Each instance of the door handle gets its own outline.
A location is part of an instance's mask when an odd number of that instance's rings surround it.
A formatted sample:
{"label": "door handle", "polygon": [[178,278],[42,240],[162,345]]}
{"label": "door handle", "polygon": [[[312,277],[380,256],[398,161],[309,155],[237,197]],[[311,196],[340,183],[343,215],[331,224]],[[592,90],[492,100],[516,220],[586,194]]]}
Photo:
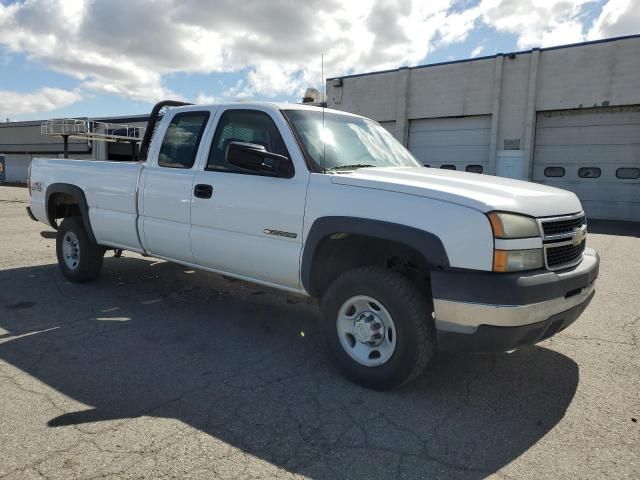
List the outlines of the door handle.
{"label": "door handle", "polygon": [[203,184],[197,184],[194,189],[194,196],[199,198],[208,199],[212,197],[213,193],[213,189],[211,185]]}

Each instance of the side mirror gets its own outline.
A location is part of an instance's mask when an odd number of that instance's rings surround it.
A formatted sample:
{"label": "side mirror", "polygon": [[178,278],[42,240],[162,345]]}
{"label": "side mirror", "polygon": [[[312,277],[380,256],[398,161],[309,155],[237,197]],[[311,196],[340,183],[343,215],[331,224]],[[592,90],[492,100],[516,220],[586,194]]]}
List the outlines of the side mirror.
{"label": "side mirror", "polygon": [[264,146],[257,144],[238,142],[231,142],[228,146],[226,156],[226,160],[229,164],[252,172],[283,177],[290,177],[292,172],[292,162],[288,157],[267,151]]}

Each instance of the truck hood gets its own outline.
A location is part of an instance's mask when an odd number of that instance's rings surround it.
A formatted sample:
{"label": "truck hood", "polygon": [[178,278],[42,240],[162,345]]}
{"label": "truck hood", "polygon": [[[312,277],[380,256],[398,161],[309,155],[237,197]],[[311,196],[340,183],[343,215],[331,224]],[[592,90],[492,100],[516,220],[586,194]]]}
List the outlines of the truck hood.
{"label": "truck hood", "polygon": [[534,183],[495,176],[439,169],[416,167],[378,167],[376,168],[361,168],[349,173],[333,175],[331,179],[332,183],[357,187],[370,188],[419,196],[458,204],[486,212],[496,210],[520,213],[536,217],[571,214],[583,211],[580,202],[574,193],[564,190]]}

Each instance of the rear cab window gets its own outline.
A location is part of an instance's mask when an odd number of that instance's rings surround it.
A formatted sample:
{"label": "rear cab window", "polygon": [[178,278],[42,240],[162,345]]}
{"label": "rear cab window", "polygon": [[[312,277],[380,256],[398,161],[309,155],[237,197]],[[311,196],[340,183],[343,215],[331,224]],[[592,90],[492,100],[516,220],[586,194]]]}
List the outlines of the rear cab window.
{"label": "rear cab window", "polygon": [[162,167],[171,168],[189,169],[193,167],[203,133],[210,115],[209,111],[198,111],[196,112],[185,112],[176,114],[172,119],[168,127],[164,136],[158,157],[158,165]]}

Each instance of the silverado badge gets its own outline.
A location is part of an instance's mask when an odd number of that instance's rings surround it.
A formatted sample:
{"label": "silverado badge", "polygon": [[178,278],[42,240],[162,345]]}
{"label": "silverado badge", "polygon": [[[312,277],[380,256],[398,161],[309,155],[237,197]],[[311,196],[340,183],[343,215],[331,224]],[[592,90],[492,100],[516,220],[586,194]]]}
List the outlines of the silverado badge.
{"label": "silverado badge", "polygon": [[292,232],[288,232],[277,230],[268,229],[264,229],[264,233],[268,235],[281,236],[281,237],[292,238],[292,239],[297,238],[297,234]]}

